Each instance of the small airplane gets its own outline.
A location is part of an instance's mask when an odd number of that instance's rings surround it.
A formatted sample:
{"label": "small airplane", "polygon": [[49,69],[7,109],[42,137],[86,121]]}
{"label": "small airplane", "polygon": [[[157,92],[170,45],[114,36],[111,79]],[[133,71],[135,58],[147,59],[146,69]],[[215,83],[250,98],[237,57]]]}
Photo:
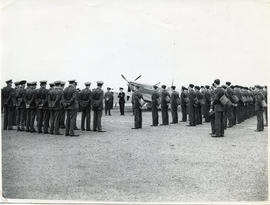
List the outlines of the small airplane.
{"label": "small airplane", "polygon": [[[134,82],[137,80],[141,77],[141,75],[134,79],[134,81],[130,81],[126,79],[126,78],[122,73],[121,76],[127,83],[128,89],[129,94],[132,90],[133,93],[135,90],[135,86],[139,86],[144,99],[147,103],[147,107],[151,107],[151,97],[154,92],[154,88],[153,87],[154,85],[158,86],[160,83],[160,82],[153,85],[142,83]],[[161,91],[161,88],[158,88],[158,91]]]}

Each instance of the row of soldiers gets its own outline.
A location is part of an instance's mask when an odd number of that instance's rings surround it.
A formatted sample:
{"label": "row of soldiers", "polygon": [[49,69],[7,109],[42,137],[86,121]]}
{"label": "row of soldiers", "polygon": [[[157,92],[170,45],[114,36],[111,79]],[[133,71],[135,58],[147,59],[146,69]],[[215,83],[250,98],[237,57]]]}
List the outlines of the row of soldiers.
{"label": "row of soldiers", "polygon": [[[175,86],[171,86],[171,95],[166,88],[166,85],[162,85],[160,90],[157,86],[153,86],[154,92],[152,95],[152,126],[159,126],[159,119],[158,110],[160,105],[161,109],[162,121],[161,125],[169,125],[169,118],[168,109],[170,103],[172,120],[171,124],[175,124],[178,123],[178,106],[181,106],[182,118],[181,122],[189,121],[188,126],[194,126],[202,124],[204,118],[206,122],[211,122],[211,128],[212,132],[210,133],[212,137],[220,137],[224,136],[224,131],[227,127],[230,128],[242,122],[256,114],[258,122],[256,131],[260,131],[264,130],[263,113],[265,113],[266,125],[268,120],[267,115],[267,106],[263,104],[263,102],[267,103],[267,86],[262,87],[258,85],[249,88],[247,87],[236,85],[231,85],[231,82],[226,82],[225,85],[220,86],[220,80],[216,79],[212,85],[200,86],[195,86],[191,83],[187,88],[182,85],[181,94],[178,93]],[[142,128],[142,114],[143,96],[140,91],[140,87],[137,86],[132,96],[133,104],[135,125],[133,129],[137,129]]]}
{"label": "row of soldiers", "polygon": [[[47,81],[40,81],[40,88],[36,90],[37,82],[28,82],[26,85],[26,81],[15,82],[15,89],[12,88],[12,81],[9,80],[6,87],[2,89],[2,104],[4,107],[4,129],[12,129],[12,121],[15,108],[17,128],[18,131],[25,131],[36,132],[34,125],[35,117],[37,120],[38,133],[47,133],[60,135],[59,128],[66,128],[66,135],[75,136],[74,131],[76,128],[76,120],[79,106],[82,112],[81,125],[81,130],[85,130],[90,131],[91,108],[93,109],[94,115],[93,130],[102,132],[101,121],[103,106],[103,100],[105,97],[105,114],[111,114],[110,111],[113,105],[113,93],[109,87],[104,95],[102,88],[103,82],[98,80],[96,89],[90,90],[90,82],[85,83],[86,88],[81,91],[76,89],[77,83],[75,80],[70,80],[68,87],[64,89],[65,83],[60,81],[50,83],[50,89],[46,89]],[[256,86],[252,88],[243,87],[238,85],[234,86],[229,82],[220,87],[220,80],[218,79],[210,86],[195,86],[191,83],[188,88],[182,87],[180,96],[175,86],[171,87],[171,95],[167,90],[165,85],[161,85],[161,90],[155,85],[152,97],[152,126],[158,126],[158,111],[159,105],[161,105],[162,125],[169,125],[169,119],[168,109],[170,103],[172,119],[172,124],[178,123],[178,106],[181,105],[182,117],[182,122],[186,122],[188,115],[189,126],[195,126],[201,124],[204,117],[206,122],[211,122],[212,131],[211,136],[223,136],[225,128],[233,126],[256,114],[258,118],[258,131],[263,131],[263,112],[265,112],[267,121],[267,112],[262,105],[262,101],[267,101],[267,87]],[[135,125],[133,129],[138,129],[142,127],[142,114],[143,96],[140,91],[140,87],[136,85],[132,98],[132,102],[135,119]],[[124,115],[125,95],[122,87],[118,96],[121,115]],[[221,96],[225,96],[230,103],[223,105],[220,101]],[[260,94],[260,107],[257,98],[258,94]],[[64,121],[66,115],[66,126]]]}
{"label": "row of soldiers", "polygon": [[[76,80],[69,80],[69,86],[65,87],[65,83],[61,81],[55,81],[54,83],[50,83],[50,88],[46,89],[47,81],[40,81],[40,88],[37,89],[37,82],[27,82],[24,80],[14,83],[16,88],[12,88],[12,80],[6,81],[7,86],[2,89],[2,104],[4,115],[4,129],[12,130],[14,121],[14,111],[16,114],[16,119],[17,131],[35,132],[47,134],[63,135],[60,132],[60,128],[65,128],[65,136],[79,136],[74,133],[76,129],[77,113],[80,109],[82,113],[81,120],[81,131],[91,131],[90,125],[91,121],[91,108],[94,114],[93,119],[93,131],[103,132],[101,124],[101,119],[103,108],[104,93],[102,89],[103,84],[102,80],[97,82],[97,87],[92,90],[90,89],[91,83],[86,81],[85,88],[81,90],[76,88],[77,84]],[[124,103],[122,99],[124,96],[120,90],[119,97],[122,105]],[[109,88],[105,95],[106,97],[110,98],[111,93]],[[111,107],[111,105],[105,102],[105,107]],[[35,120],[36,122],[37,131],[35,128]]]}

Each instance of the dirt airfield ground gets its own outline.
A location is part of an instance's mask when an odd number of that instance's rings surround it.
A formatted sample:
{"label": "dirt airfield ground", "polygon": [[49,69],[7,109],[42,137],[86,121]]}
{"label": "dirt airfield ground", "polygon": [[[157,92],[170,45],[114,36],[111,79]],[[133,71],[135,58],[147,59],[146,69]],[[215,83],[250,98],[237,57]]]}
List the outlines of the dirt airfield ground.
{"label": "dirt airfield ground", "polygon": [[[3,194],[5,198],[32,199],[66,200],[113,201],[173,202],[220,201],[258,201],[267,200],[267,151],[267,138],[268,128],[263,132],[254,132],[256,125],[256,118],[254,117],[235,127],[226,130],[224,138],[211,138],[209,134],[210,130],[210,123],[192,127],[185,127],[186,123],[180,123],[176,125],[154,127],[150,127],[151,121],[151,112],[143,112],[143,130],[132,130],[133,124],[133,116],[129,112],[124,116],[120,116],[118,111],[113,111],[112,116],[103,116],[103,127],[108,132],[102,133],[76,131],[81,135],[77,137],[71,137],[37,134],[13,131],[2,131],[2,152]],[[81,121],[77,121],[78,127]]]}

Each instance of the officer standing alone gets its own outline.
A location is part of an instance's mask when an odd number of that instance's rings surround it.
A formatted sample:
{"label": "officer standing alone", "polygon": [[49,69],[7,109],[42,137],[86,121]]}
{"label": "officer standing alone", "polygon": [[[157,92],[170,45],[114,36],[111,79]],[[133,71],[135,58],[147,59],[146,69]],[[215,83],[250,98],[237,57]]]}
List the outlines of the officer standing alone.
{"label": "officer standing alone", "polygon": [[119,100],[120,114],[120,115],[124,115],[125,105],[125,92],[124,94],[123,89],[121,86],[119,90],[120,90],[120,91],[118,95]]}

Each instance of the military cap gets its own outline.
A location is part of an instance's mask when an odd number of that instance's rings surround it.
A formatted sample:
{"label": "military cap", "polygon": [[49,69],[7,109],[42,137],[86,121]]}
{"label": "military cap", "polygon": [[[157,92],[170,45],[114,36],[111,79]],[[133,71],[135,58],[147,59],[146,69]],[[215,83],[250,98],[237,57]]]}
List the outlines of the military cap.
{"label": "military cap", "polygon": [[206,86],[201,86],[201,88],[204,88]]}
{"label": "military cap", "polygon": [[54,85],[54,83],[49,83],[50,87],[53,87]]}
{"label": "military cap", "polygon": [[224,89],[228,88],[224,85],[220,86]]}
{"label": "military cap", "polygon": [[20,85],[26,84],[27,81],[25,80],[21,80],[20,83]]}
{"label": "military cap", "polygon": [[90,86],[91,84],[91,82],[85,82],[85,86]]}
{"label": "military cap", "polygon": [[233,85],[229,86],[233,89],[236,87]]}
{"label": "military cap", "polygon": [[55,81],[54,84],[56,86],[61,85],[61,81]]}
{"label": "military cap", "polygon": [[185,86],[183,89],[184,90],[188,90]]}
{"label": "military cap", "polygon": [[111,90],[111,88],[109,87],[107,87],[107,90]]}
{"label": "military cap", "polygon": [[[72,84],[76,82],[77,81],[73,79],[68,81],[71,85]],[[61,82],[60,81],[60,83],[61,83]]]}
{"label": "military cap", "polygon": [[266,85],[263,87],[267,89],[267,86]]}
{"label": "military cap", "polygon": [[194,88],[199,90],[200,88],[200,86],[194,86],[196,87]]}
{"label": "military cap", "polygon": [[16,81],[15,83],[14,81],[15,86],[20,85],[20,81]]}
{"label": "military cap", "polygon": [[40,80],[40,85],[47,84],[47,81],[46,80],[42,80],[41,82]]}
{"label": "military cap", "polygon": [[195,86],[193,84],[189,84],[189,87],[192,88]]}
{"label": "military cap", "polygon": [[156,85],[154,85],[153,88],[156,89],[159,87]]}
{"label": "military cap", "polygon": [[97,85],[103,85],[105,83],[102,81],[97,81],[97,83],[96,81]]}
{"label": "military cap", "polygon": [[175,89],[177,87],[175,86],[171,86],[172,89]]}
{"label": "military cap", "polygon": [[32,84],[29,82],[27,82],[27,86],[30,86]]}
{"label": "military cap", "polygon": [[123,88],[121,87],[118,89],[123,90]]}
{"label": "military cap", "polygon": [[220,84],[220,79],[216,79],[215,81],[214,79],[214,83],[218,85]]}
{"label": "military cap", "polygon": [[228,86],[232,85],[231,84],[231,82],[227,81],[225,84]]}
{"label": "military cap", "polygon": [[37,85],[37,81],[33,81],[32,83],[31,81],[31,85]]}
{"label": "military cap", "polygon": [[211,87],[208,85],[206,85],[205,88],[208,89]]}
{"label": "military cap", "polygon": [[9,84],[7,83],[12,83],[12,82],[11,78],[10,80],[7,80],[6,83]]}
{"label": "military cap", "polygon": [[160,86],[164,89],[166,88],[166,85],[164,85]]}
{"label": "military cap", "polygon": [[61,85],[65,85],[65,82],[63,81],[61,81]]}

